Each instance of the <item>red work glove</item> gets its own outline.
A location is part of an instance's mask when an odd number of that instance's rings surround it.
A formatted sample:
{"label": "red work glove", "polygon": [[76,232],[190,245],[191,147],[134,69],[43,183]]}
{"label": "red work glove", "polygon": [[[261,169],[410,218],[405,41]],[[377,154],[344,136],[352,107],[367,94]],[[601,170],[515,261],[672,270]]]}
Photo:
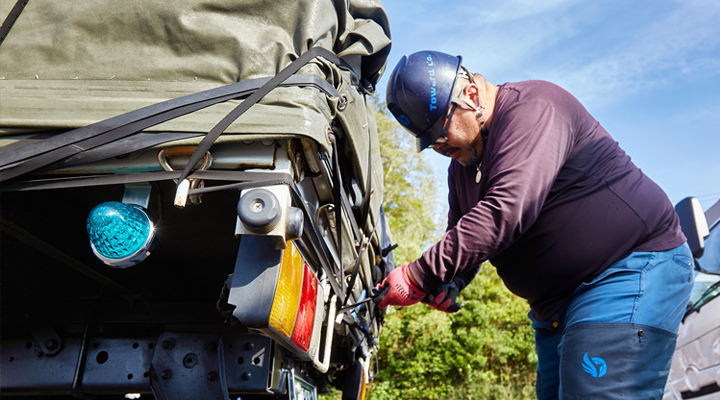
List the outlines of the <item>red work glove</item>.
{"label": "red work glove", "polygon": [[411,282],[406,271],[408,265],[404,265],[391,271],[385,279],[374,290],[373,296],[379,308],[384,308],[390,305],[399,306],[408,306],[420,302],[427,294]]}

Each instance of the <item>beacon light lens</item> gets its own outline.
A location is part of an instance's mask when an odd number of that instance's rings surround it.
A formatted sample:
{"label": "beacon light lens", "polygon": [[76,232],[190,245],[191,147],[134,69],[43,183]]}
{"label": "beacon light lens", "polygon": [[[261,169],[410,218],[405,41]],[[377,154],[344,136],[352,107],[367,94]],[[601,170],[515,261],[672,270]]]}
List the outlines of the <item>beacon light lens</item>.
{"label": "beacon light lens", "polygon": [[143,260],[149,255],[152,248],[155,236],[153,224],[147,214],[140,207],[119,202],[112,201],[99,204],[88,215],[86,226],[92,249],[96,256],[107,265],[116,268],[124,268],[135,265]]}

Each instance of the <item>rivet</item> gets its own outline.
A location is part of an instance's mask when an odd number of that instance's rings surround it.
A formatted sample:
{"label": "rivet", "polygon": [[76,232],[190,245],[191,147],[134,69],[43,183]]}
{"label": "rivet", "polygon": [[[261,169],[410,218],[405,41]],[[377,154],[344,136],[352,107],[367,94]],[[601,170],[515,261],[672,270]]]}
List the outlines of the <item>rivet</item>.
{"label": "rivet", "polygon": [[208,373],[207,378],[210,382],[214,382],[218,378],[218,374],[216,371],[212,371]]}
{"label": "rivet", "polygon": [[241,375],[241,379],[244,381],[248,381],[250,380],[252,375],[251,374],[250,372],[246,372]]}
{"label": "rivet", "polygon": [[342,94],[337,106],[337,109],[340,111],[344,111],[342,110],[346,109],[348,103],[348,99],[346,95],[344,94]]}
{"label": "rivet", "polygon": [[166,370],[162,371],[161,375],[162,379],[167,380],[171,378],[172,376],[172,371],[168,369],[169,370]]}
{"label": "rivet", "polygon": [[645,334],[644,329],[643,331],[642,329],[638,331],[638,336],[640,337],[644,337]]}
{"label": "rivet", "polygon": [[254,349],[254,343],[252,342],[247,342],[245,345],[245,349],[249,351]]}
{"label": "rivet", "polygon": [[162,348],[168,350],[173,348],[174,346],[174,341],[171,339],[164,339],[162,343]]}
{"label": "rivet", "polygon": [[558,321],[553,321],[552,326],[554,327],[552,328],[557,328],[559,325]]}

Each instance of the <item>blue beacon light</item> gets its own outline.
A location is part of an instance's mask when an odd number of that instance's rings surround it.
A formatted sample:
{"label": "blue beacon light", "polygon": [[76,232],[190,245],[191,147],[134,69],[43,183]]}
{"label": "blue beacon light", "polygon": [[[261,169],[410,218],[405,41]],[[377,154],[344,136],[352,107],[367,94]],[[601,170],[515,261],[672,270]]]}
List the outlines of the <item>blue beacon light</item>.
{"label": "blue beacon light", "polygon": [[87,220],[87,230],[93,252],[99,259],[109,266],[115,268],[126,268],[137,264],[145,259],[150,253],[154,244],[155,235],[153,223],[143,209],[137,206],[114,201],[99,204],[89,214]]}

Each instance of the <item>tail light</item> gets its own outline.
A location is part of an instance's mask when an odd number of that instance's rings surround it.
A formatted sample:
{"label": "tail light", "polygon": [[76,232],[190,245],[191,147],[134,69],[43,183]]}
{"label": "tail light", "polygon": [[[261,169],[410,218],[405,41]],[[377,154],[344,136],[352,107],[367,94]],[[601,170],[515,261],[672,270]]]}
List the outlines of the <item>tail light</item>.
{"label": "tail light", "polygon": [[294,246],[288,246],[283,255],[281,264],[270,316],[269,323],[275,330],[286,338],[290,338],[292,334],[298,312],[301,295],[301,289],[303,277],[303,261],[301,256]]}
{"label": "tail light", "polygon": [[308,351],[310,346],[314,327],[317,301],[318,285],[317,279],[310,269],[307,264],[304,264],[303,281],[301,295],[301,301],[298,310],[292,338],[293,342],[304,351]]}
{"label": "tail light", "polygon": [[233,314],[245,327],[259,330],[271,337],[305,359],[316,360],[319,346],[321,328],[324,315],[324,292],[313,270],[304,259],[293,242],[287,242],[285,249],[276,249],[274,238],[265,236],[243,235],[240,247],[228,303],[236,306]]}

